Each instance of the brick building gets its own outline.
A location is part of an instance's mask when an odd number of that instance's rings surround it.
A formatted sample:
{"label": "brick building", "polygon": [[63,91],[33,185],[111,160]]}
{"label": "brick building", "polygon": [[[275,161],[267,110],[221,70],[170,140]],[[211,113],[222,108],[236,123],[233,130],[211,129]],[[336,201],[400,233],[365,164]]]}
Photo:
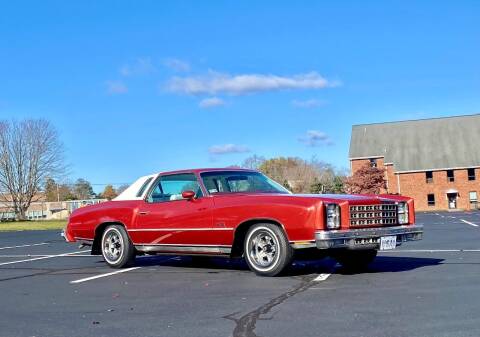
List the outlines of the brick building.
{"label": "brick building", "polygon": [[406,195],[415,198],[416,210],[478,209],[478,198],[480,194],[480,114],[463,116],[384,123],[357,125],[352,126],[352,131],[349,156],[352,174],[363,165],[370,165],[385,169],[385,176],[387,184],[387,193]]}

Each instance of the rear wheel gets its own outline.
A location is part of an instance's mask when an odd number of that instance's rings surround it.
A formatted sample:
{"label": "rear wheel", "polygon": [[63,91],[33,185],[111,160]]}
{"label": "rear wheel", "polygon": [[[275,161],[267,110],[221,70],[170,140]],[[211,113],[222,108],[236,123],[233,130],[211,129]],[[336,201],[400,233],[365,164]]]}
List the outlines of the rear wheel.
{"label": "rear wheel", "polygon": [[275,225],[267,223],[253,225],[247,233],[244,245],[244,253],[248,267],[258,275],[263,276],[275,276],[281,273],[287,267],[291,264],[293,257],[293,249],[290,245],[285,234],[281,228]]}
{"label": "rear wheel", "polygon": [[121,268],[130,266],[134,264],[135,256],[135,249],[124,227],[119,225],[110,225],[105,230],[102,236],[101,245],[103,258],[110,267],[117,268]]}
{"label": "rear wheel", "polygon": [[345,269],[349,271],[358,272],[363,271],[367,269],[369,264],[373,262],[373,261],[377,255],[377,250],[371,249],[373,250],[344,250],[336,252],[333,256]]}

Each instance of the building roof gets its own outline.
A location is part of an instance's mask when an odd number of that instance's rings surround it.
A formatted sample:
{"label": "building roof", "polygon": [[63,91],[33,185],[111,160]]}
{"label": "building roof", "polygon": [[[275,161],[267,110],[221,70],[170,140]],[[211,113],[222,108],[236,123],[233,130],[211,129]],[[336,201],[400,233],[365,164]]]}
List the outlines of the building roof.
{"label": "building roof", "polygon": [[480,166],[480,114],[449,117],[373,124],[353,125],[352,130],[349,157],[353,159],[379,157],[384,157],[385,163],[393,163],[396,172],[475,167]]}

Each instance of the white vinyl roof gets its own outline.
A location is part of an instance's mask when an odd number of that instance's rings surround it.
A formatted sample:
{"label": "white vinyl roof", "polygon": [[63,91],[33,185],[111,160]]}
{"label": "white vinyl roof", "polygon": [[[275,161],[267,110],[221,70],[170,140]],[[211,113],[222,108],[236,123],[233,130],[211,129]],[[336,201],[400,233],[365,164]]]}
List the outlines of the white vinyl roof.
{"label": "white vinyl roof", "polygon": [[[154,174],[150,175],[144,176],[138,179],[112,201],[131,200],[142,200],[145,194],[148,190],[150,186],[155,180],[158,174]],[[150,180],[143,190],[141,194],[139,194],[140,189],[141,189],[149,178]]]}

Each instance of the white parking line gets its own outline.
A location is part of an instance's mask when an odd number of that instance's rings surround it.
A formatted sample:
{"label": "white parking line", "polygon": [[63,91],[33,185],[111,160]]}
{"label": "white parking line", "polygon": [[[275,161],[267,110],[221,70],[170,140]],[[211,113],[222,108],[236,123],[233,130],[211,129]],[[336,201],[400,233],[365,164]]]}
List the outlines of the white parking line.
{"label": "white parking line", "polygon": [[324,281],[328,279],[331,275],[330,273],[324,273],[320,274],[312,281],[317,282]]}
{"label": "white parking line", "polygon": [[59,254],[55,255],[45,256],[28,259],[12,261],[0,263],[0,266],[27,262],[40,260],[53,258],[67,256],[75,254],[84,253],[85,251],[84,249],[83,251],[79,251],[67,253]]}
{"label": "white parking line", "polygon": [[94,276],[76,280],[72,281],[70,281],[70,284],[76,284],[92,280],[96,279],[110,276],[115,275],[120,273],[124,273],[129,271],[141,268],[142,267],[130,267],[132,268],[123,269],[113,272],[102,274]]}
{"label": "white parking line", "polygon": [[42,245],[46,245],[49,243],[44,242],[42,243],[30,244],[26,244],[22,245],[12,246],[0,247],[0,250],[10,249],[26,247],[38,246]]}
{"label": "white parking line", "polygon": [[[13,254],[9,255],[0,255],[0,258],[19,258],[40,257],[55,257],[58,255],[42,254]],[[97,257],[99,256],[88,254],[78,254],[76,255],[69,255],[64,257]]]}
{"label": "white parking line", "polygon": [[473,223],[465,220],[463,219],[461,219],[459,220],[465,223],[475,227],[479,227],[479,225]]}

